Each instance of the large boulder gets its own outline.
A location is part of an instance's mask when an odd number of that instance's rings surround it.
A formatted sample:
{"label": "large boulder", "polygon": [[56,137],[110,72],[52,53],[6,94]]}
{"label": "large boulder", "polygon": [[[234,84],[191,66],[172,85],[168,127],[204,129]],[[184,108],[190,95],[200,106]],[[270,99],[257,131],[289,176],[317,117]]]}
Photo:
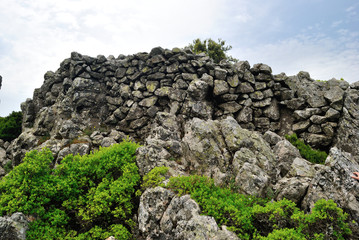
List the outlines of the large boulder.
{"label": "large boulder", "polygon": [[149,240],[154,239],[213,239],[221,240],[230,239],[239,239],[234,233],[227,230],[225,226],[219,228],[214,218],[212,217],[200,215],[201,211],[197,203],[191,199],[189,195],[185,195],[180,197],[175,195],[172,191],[159,187],[147,189],[141,196],[138,217],[138,221],[140,233],[144,238]]}

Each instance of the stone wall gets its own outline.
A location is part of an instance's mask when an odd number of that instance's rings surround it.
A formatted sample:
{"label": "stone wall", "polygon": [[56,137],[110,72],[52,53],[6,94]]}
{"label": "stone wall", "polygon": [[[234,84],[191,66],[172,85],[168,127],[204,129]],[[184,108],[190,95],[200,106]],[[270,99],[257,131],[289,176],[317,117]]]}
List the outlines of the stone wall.
{"label": "stone wall", "polygon": [[[313,81],[307,72],[301,72],[297,75],[288,77],[283,73],[274,76],[270,67],[264,64],[256,64],[252,66],[245,60],[234,64],[226,63],[215,64],[210,58],[202,54],[194,55],[191,51],[175,48],[171,50],[156,47],[149,53],[140,53],[127,56],[121,55],[116,58],[112,56],[106,57],[100,55],[94,58],[73,52],[70,58],[63,61],[56,72],[47,72],[44,77],[44,82],[40,89],[35,89],[33,99],[28,99],[21,106],[23,113],[23,134],[11,144],[7,150],[9,159],[13,159],[16,165],[21,160],[27,150],[40,146],[46,141],[56,155],[74,142],[90,142],[84,153],[90,149],[95,141],[99,144],[113,130],[118,139],[124,134],[130,135],[137,140],[143,141],[148,135],[157,112],[168,112],[184,119],[191,119],[195,117],[206,120],[224,119],[228,116],[235,118],[242,128],[263,132],[270,130],[282,136],[293,131],[315,148],[329,149],[334,139],[343,110],[346,92],[351,91],[358,92],[355,83],[351,88],[347,82],[333,79],[326,82]],[[94,139],[97,132],[103,133],[101,139]],[[63,154],[72,152],[67,149]],[[91,139],[82,137],[88,135]]]}

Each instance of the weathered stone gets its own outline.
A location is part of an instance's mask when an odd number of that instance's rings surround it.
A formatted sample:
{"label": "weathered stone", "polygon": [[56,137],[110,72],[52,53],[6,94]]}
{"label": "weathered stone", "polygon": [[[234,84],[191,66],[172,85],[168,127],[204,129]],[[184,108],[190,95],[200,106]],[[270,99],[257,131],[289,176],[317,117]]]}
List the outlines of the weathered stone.
{"label": "weathered stone", "polygon": [[17,212],[13,214],[12,213],[11,217],[0,217],[0,239],[3,240],[25,240],[26,238],[26,231],[28,230],[28,226],[29,222],[27,221],[26,217],[23,213]]}
{"label": "weathered stone", "polygon": [[260,91],[256,91],[252,93],[250,93],[250,98],[254,100],[262,100],[264,97],[263,93]]}
{"label": "weathered stone", "polygon": [[278,173],[279,176],[283,177],[288,173],[295,158],[301,158],[301,156],[298,149],[293,146],[290,142],[286,140],[282,140],[277,143],[273,149],[273,153],[277,156],[277,166],[276,166]]}
{"label": "weathered stone", "polygon": [[321,133],[322,131],[321,126],[319,125],[314,124],[312,125],[308,128],[308,131],[311,133]]}
{"label": "weathered stone", "polygon": [[328,136],[320,134],[308,133],[306,133],[303,138],[308,144],[315,148],[318,148],[322,146],[327,146],[332,142],[332,138]]}
{"label": "weathered stone", "polygon": [[254,125],[258,128],[268,130],[270,126],[270,122],[269,118],[264,117],[260,117],[256,118],[255,116],[254,121]]}
{"label": "weathered stone", "polygon": [[254,92],[254,90],[250,83],[246,82],[244,82],[240,84],[239,87],[239,91],[242,93],[250,93]]}
{"label": "weathered stone", "polygon": [[157,81],[147,81],[146,83],[146,87],[147,91],[151,93],[155,92],[159,85],[159,82]]}
{"label": "weathered stone", "polygon": [[138,105],[144,107],[150,107],[155,105],[157,101],[158,98],[155,96],[151,96],[153,97],[146,98],[141,101],[140,101]]}
{"label": "weathered stone", "polygon": [[213,92],[215,96],[216,94],[216,96],[225,94],[229,92],[229,87],[226,81],[222,80],[215,80],[214,83],[214,87]]}
{"label": "weathered stone", "polygon": [[307,108],[303,110],[295,110],[294,113],[294,118],[297,120],[305,120],[314,115],[321,113],[321,112],[320,108]]}
{"label": "weathered stone", "polygon": [[208,90],[209,88],[207,83],[204,81],[196,79],[197,80],[193,80],[189,85],[188,90],[190,96],[194,99],[199,101],[201,100],[205,100],[206,96],[207,98]]}
{"label": "weathered stone", "polygon": [[302,207],[305,209],[311,209],[316,201],[320,199],[331,199],[338,204],[341,208],[346,209],[352,219],[358,222],[359,218],[359,186],[356,180],[355,180],[350,177],[355,169],[359,169],[359,165],[349,153],[345,153],[334,147],[330,151],[329,155],[326,161],[326,166],[316,172],[314,179],[312,180],[307,193],[302,203]]}
{"label": "weathered stone", "polygon": [[271,98],[268,98],[261,101],[253,102],[253,104],[252,105],[257,108],[261,108],[271,105]]}
{"label": "weathered stone", "polygon": [[284,178],[280,180],[279,180],[274,187],[274,189],[276,193],[276,195],[275,199],[278,201],[284,199],[284,198],[292,201],[297,204],[300,204],[301,199],[304,197],[309,186],[311,178]]}
{"label": "weathered stone", "polygon": [[302,132],[306,130],[310,125],[311,124],[309,120],[304,121],[295,123],[292,127],[292,130],[295,132]]}
{"label": "weathered stone", "polygon": [[247,123],[252,122],[253,111],[251,107],[245,106],[240,112],[237,117],[236,120],[241,123]]}
{"label": "weathered stone", "polygon": [[249,70],[245,70],[243,78],[246,82],[250,83],[255,84],[256,80],[255,82],[255,78],[254,76]]}
{"label": "weathered stone", "polygon": [[236,73],[235,75],[227,77],[227,83],[231,86],[229,87],[236,88],[238,86],[240,82],[239,81],[238,75]]}
{"label": "weathered stone", "polygon": [[219,68],[215,68],[215,75],[216,79],[223,80],[225,80],[227,75],[227,71],[224,69]]}
{"label": "weathered stone", "polygon": [[265,108],[263,112],[264,116],[265,116],[273,120],[279,120],[280,118],[280,113],[278,103],[276,99],[273,99],[268,107]]}
{"label": "weathered stone", "polygon": [[330,106],[336,110],[341,111],[344,101],[344,93],[343,89],[338,86],[333,86],[335,87],[331,87],[329,90],[324,93],[324,97],[330,104]]}
{"label": "weathered stone", "polygon": [[310,121],[314,123],[315,124],[321,124],[325,122],[327,118],[324,116],[314,115],[310,117]]}
{"label": "weathered stone", "polygon": [[330,109],[326,112],[325,116],[326,120],[338,120],[340,116],[340,112],[332,108],[328,108]]}
{"label": "weathered stone", "polygon": [[232,102],[227,102],[219,105],[219,107],[223,110],[224,114],[233,113],[238,112],[241,108],[242,110],[242,106],[237,103],[238,102],[230,101]]}
{"label": "weathered stone", "polygon": [[264,141],[265,140],[272,146],[276,145],[279,141],[283,140],[279,135],[271,131],[266,131],[263,136]]}
{"label": "weathered stone", "polygon": [[255,82],[255,89],[257,90],[261,90],[266,89],[267,85],[265,82]]}

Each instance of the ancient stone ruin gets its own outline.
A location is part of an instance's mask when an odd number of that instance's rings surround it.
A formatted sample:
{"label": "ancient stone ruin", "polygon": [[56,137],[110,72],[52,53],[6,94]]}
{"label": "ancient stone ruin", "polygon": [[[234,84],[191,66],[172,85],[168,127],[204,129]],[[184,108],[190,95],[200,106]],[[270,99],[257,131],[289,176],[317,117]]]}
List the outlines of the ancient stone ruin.
{"label": "ancient stone ruin", "polygon": [[[3,166],[10,161],[15,165],[19,164],[28,150],[49,147],[55,156],[56,164],[67,154],[85,154],[101,146],[109,146],[128,136],[144,144],[138,149],[137,163],[143,176],[156,166],[169,166],[171,175],[183,175],[194,172],[212,177],[218,185],[233,178],[241,193],[265,196],[270,191],[274,191],[276,200],[286,198],[294,201],[304,209],[310,210],[316,200],[322,198],[333,199],[350,214],[351,218],[359,222],[359,184],[349,177],[352,172],[359,169],[359,82],[351,84],[340,80],[314,81],[307,72],[300,72],[295,76],[287,76],[283,73],[274,76],[270,67],[262,63],[251,66],[246,60],[233,64],[224,61],[218,64],[204,54],[195,55],[188,49],[163,49],[157,46],[148,53],[140,53],[128,56],[106,57],[101,55],[95,58],[72,52],[70,58],[64,60],[56,72],[47,71],[42,87],[34,91],[34,96],[21,105],[23,116],[23,133],[11,143],[0,142],[0,174],[4,175]],[[186,202],[193,205],[193,210],[183,226],[201,226],[210,222],[212,235],[222,239],[236,239],[229,231],[214,224],[212,219],[198,216],[198,207],[189,197],[177,198],[166,189],[156,188],[143,193],[139,210],[139,230],[144,238],[153,239],[157,236],[171,237],[180,234],[191,237],[191,232],[182,232],[176,228],[164,229],[161,223],[169,220],[164,213],[180,207]],[[293,132],[307,143],[316,148],[328,151],[329,155],[325,165],[313,164],[302,158],[297,149],[282,137]],[[149,213],[149,201],[157,201],[164,206],[156,212]],[[154,195],[163,197],[154,200]],[[171,201],[177,201],[175,207]]]}

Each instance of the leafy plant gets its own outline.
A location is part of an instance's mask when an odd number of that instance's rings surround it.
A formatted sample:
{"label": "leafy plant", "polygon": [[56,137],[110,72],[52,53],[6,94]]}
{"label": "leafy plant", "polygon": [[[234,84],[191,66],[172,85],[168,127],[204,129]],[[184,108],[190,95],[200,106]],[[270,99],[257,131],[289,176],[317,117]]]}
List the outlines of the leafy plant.
{"label": "leafy plant", "polygon": [[6,117],[0,117],[0,139],[2,139],[6,141],[11,141],[16,138],[21,134],[22,130],[22,114],[23,113],[14,111]]}
{"label": "leafy plant", "polygon": [[31,223],[27,235],[27,239],[104,239],[111,235],[119,239],[128,239],[132,236],[130,230],[134,223],[131,219],[135,208],[134,201],[134,194],[139,185],[140,177],[135,160],[135,153],[138,145],[132,142],[126,141],[107,148],[102,148],[98,151],[88,155],[80,156],[67,155],[55,169],[51,168],[53,157],[51,151],[47,149],[40,151],[35,150],[27,153],[21,164],[17,166],[6,176],[0,180],[0,215],[11,214],[17,211],[34,216],[35,221]]}
{"label": "leafy plant", "polygon": [[192,44],[189,44],[189,47],[195,54],[204,53],[213,59],[215,63],[219,63],[221,60],[226,59],[233,62],[237,62],[238,60],[226,54],[226,52],[232,49],[232,46],[226,46],[226,42],[224,40],[218,39],[218,42],[216,42],[210,38],[203,41],[202,42],[199,38],[194,40]]}
{"label": "leafy plant", "polygon": [[228,229],[233,231],[242,239],[296,239],[300,240],[307,239],[350,239],[352,233],[347,216],[332,200],[320,200],[316,202],[311,214],[306,214],[298,209],[292,201],[284,199],[277,202],[244,195],[232,192],[229,188],[222,188],[215,186],[214,181],[207,177],[194,175],[190,176],[171,177],[166,187],[171,189],[180,195],[189,194],[200,206],[203,214],[213,216],[219,225],[226,225]]}
{"label": "leafy plant", "polygon": [[298,149],[302,157],[311,162],[317,164],[324,164],[327,157],[327,153],[323,151],[313,149],[308,145],[304,143],[300,138],[299,140],[297,136],[294,132],[294,134],[285,136],[288,141]]}
{"label": "leafy plant", "polygon": [[163,185],[162,183],[165,179],[164,175],[168,172],[168,167],[162,166],[161,167],[157,167],[153,168],[150,172],[143,177],[143,181],[141,185],[142,190],[153,187],[160,186],[164,187],[164,183]]}

